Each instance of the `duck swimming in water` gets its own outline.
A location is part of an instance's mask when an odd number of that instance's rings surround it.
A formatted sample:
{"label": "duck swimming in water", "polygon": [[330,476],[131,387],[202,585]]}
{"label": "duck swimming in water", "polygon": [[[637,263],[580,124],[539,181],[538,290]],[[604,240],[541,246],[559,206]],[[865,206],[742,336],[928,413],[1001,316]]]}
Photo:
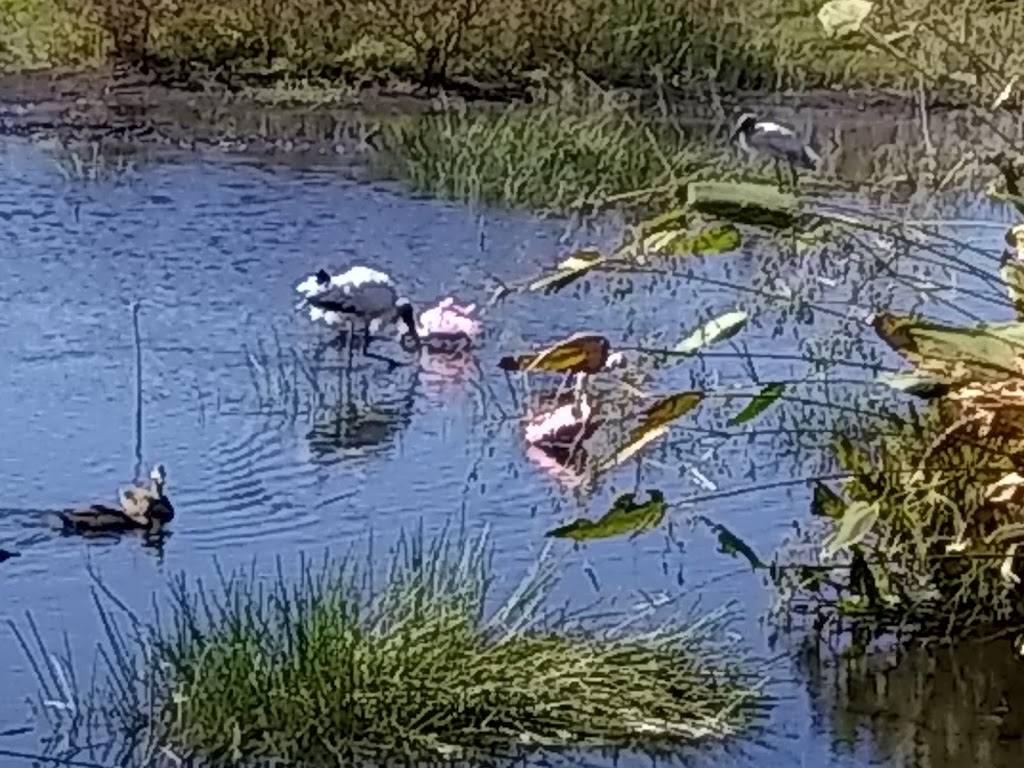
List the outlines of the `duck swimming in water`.
{"label": "duck swimming in water", "polygon": [[57,513],[57,517],[65,531],[82,533],[119,532],[131,530],[144,530],[155,533],[174,518],[173,507],[163,491],[166,475],[163,465],[157,464],[150,473],[151,488],[133,486],[123,490],[120,495],[121,505],[120,509],[101,504],[94,504],[87,507],[67,510]]}

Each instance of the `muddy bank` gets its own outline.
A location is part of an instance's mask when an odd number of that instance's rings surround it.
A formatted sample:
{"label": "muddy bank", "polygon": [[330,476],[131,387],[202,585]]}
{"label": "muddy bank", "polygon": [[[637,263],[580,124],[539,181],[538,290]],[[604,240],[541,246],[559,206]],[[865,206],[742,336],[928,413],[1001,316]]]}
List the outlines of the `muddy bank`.
{"label": "muddy bank", "polygon": [[[187,148],[205,145],[251,152],[280,153],[306,153],[351,157],[375,149],[374,136],[382,124],[442,107],[440,98],[377,89],[338,93],[333,100],[288,104],[282,91],[274,95],[273,104],[254,91],[231,92],[220,87],[199,91],[172,88],[149,82],[142,76],[116,77],[110,69],[71,72],[47,71],[0,75],[0,134],[52,138],[68,143],[91,141],[161,144]],[[667,105],[670,116],[683,122],[720,121],[724,114],[744,109],[843,113],[871,112],[875,116],[902,119],[912,117],[917,107],[912,100],[898,93],[825,91],[808,93],[748,94],[733,97],[669,93],[666,101],[638,91],[632,94],[643,104],[656,109]],[[464,92],[448,98],[471,101],[474,109],[498,108],[508,103],[509,91],[478,89],[471,94]]]}

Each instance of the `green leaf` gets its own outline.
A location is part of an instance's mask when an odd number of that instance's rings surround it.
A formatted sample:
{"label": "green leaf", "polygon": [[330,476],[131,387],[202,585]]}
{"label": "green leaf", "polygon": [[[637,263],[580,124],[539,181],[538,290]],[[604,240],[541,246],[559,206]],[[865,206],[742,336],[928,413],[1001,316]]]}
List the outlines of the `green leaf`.
{"label": "green leaf", "polygon": [[846,511],[846,504],[840,496],[822,482],[816,481],[814,485],[811,507],[811,514],[815,516],[826,517],[833,519],[840,519]]}
{"label": "green leaf", "polygon": [[1024,320],[1024,264],[1014,256],[1006,255],[1003,259],[1001,265],[1001,275],[1018,320]]}
{"label": "green leaf", "polygon": [[737,310],[729,312],[711,320],[695,331],[674,347],[673,352],[684,354],[692,354],[714,343],[728,339],[737,334],[746,324],[749,318],[746,312]]}
{"label": "green leaf", "polygon": [[634,455],[642,448],[667,432],[669,423],[688,413],[698,406],[704,397],[704,393],[696,391],[673,394],[661,399],[646,410],[641,424],[633,430],[625,442],[602,467],[603,470],[622,463]]}
{"label": "green leaf", "polygon": [[786,388],[783,383],[771,383],[766,386],[739,413],[728,421],[728,426],[734,426],[748,422],[757,416],[783,395]]}
{"label": "green leaf", "polygon": [[753,570],[764,569],[768,566],[759,558],[751,547],[722,524],[715,523],[706,517],[698,516],[696,520],[705,524],[718,536],[718,552],[733,556],[742,555],[750,564]]}
{"label": "green leaf", "polygon": [[879,514],[879,507],[878,502],[869,503],[858,501],[849,505],[840,519],[836,530],[832,537],[827,541],[824,550],[824,557],[829,558],[841,551],[857,544],[869,534],[877,521]]}
{"label": "green leaf", "polygon": [[941,382],[947,384],[1000,380],[1021,375],[1020,355],[1024,350],[1024,323],[981,324],[971,327],[955,327],[929,321],[883,313],[875,317],[872,324],[880,337],[920,371],[933,376]]}
{"label": "green leaf", "polygon": [[549,531],[544,535],[549,537],[573,539],[577,541],[608,538],[630,533],[632,538],[659,525],[665,516],[667,508],[663,493],[658,490],[650,490],[648,501],[638,504],[633,493],[622,494],[618,497],[610,510],[595,522],[584,518],[577,519],[568,524]]}
{"label": "green leaf", "polygon": [[792,193],[781,191],[773,185],[744,182],[694,182],[687,187],[688,206],[702,213],[729,221],[774,229],[788,228],[796,223],[799,213],[797,199]]}
{"label": "green leaf", "polygon": [[610,351],[610,342],[606,337],[596,334],[576,334],[539,352],[503,357],[498,364],[499,369],[510,371],[530,371],[537,370],[553,372],[576,372],[595,373],[603,369]]}
{"label": "green leaf", "polygon": [[557,264],[555,273],[538,279],[529,285],[529,290],[547,293],[557,292],[579,279],[600,264],[603,258],[600,252],[587,250],[574,253]]}
{"label": "green leaf", "polygon": [[842,37],[859,31],[864,22],[874,7],[874,3],[867,0],[830,0],[821,7],[818,13],[818,19],[822,26],[826,35],[831,38]]}
{"label": "green leaf", "polygon": [[924,399],[932,399],[944,396],[950,391],[950,387],[935,377],[916,371],[906,371],[880,377],[879,381],[893,388]]}
{"label": "green leaf", "polygon": [[644,240],[644,251],[677,256],[723,253],[735,250],[742,244],[741,234],[732,223],[706,227],[696,235],[684,230],[663,230],[646,236]]}

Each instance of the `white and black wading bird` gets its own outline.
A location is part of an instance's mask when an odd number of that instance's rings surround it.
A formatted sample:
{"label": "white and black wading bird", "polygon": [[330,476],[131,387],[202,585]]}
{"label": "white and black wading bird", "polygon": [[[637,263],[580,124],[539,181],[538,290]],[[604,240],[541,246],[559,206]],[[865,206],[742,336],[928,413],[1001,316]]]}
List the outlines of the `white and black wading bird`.
{"label": "white and black wading bird", "polygon": [[304,296],[298,307],[310,306],[310,320],[321,321],[330,326],[348,324],[350,351],[356,323],[362,322],[362,351],[364,355],[395,362],[368,352],[373,332],[384,323],[404,323],[406,335],[419,345],[419,335],[412,306],[408,299],[399,296],[392,280],[387,274],[362,266],[355,266],[342,273],[334,276],[322,269],[299,284],[295,289]]}
{"label": "white and black wading bird", "polygon": [[742,149],[750,155],[757,154],[766,155],[774,159],[777,179],[782,186],[782,177],[780,163],[784,161],[789,165],[793,186],[797,184],[797,166],[809,170],[816,170],[820,161],[820,156],[798,136],[793,128],[772,121],[760,120],[753,114],[745,113],[737,120],[731,140],[737,141]]}

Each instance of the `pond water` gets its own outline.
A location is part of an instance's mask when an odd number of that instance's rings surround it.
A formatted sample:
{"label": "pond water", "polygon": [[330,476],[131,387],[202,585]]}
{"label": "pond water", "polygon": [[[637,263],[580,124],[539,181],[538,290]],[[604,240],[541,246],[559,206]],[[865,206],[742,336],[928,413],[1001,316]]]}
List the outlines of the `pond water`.
{"label": "pond water", "polygon": [[[725,261],[700,265],[703,278],[666,286],[636,278],[605,291],[517,296],[486,310],[487,336],[474,359],[454,369],[426,361],[391,370],[357,357],[352,368],[295,307],[295,283],[320,266],[372,265],[390,273],[419,305],[447,296],[486,304],[489,278],[516,283],[537,274],[574,245],[610,242],[617,234],[614,221],[577,233],[562,222],[412,198],[391,185],[359,183],[324,168],[212,153],[165,153],[140,167],[130,183],[68,184],[46,149],[25,140],[0,139],[0,525],[0,546],[22,552],[0,566],[0,617],[20,623],[30,610],[45,643],[58,649],[66,631],[73,655],[86,668],[103,633],[92,600],[92,568],[125,604],[146,617],[175,572],[211,579],[217,568],[295,566],[301,552],[342,554],[372,534],[386,546],[400,529],[436,531],[459,518],[473,531],[489,528],[505,588],[514,586],[545,546],[544,532],[579,515],[599,515],[617,494],[637,489],[636,467],[628,463],[593,490],[581,490],[530,458],[523,449],[516,401],[495,362],[501,355],[587,329],[605,332],[616,344],[650,345],[668,328],[675,338],[738,303],[727,283],[753,282],[763,266],[757,242]],[[790,766],[997,766],[1020,762],[1024,674],[1005,644],[903,661],[896,671],[815,665],[806,653],[776,666],[778,703],[759,742],[693,759],[706,764]],[[719,554],[707,533],[675,525],[671,533],[554,549],[567,555],[559,594],[582,606],[599,595],[627,606],[655,593],[698,597],[708,608],[736,599],[742,612],[737,628],[757,653],[771,654],[760,619],[771,593],[742,563]],[[728,526],[767,559],[807,509],[807,488],[771,482],[810,474],[805,458],[784,456],[779,434],[766,430],[707,454],[710,443],[692,436],[671,452],[651,451],[663,464],[646,464],[639,489],[661,487],[670,498],[710,497],[696,509],[673,511],[677,523],[694,510]],[[136,470],[134,345],[129,302],[142,301],[143,463],[164,462],[178,517],[161,552],[132,537],[90,540],[60,537],[45,526],[45,512],[83,503],[111,501]],[[776,336],[774,323],[752,324],[741,337],[751,350],[777,352],[779,358],[756,361],[762,381],[800,379],[807,367],[794,359],[806,334],[839,331],[851,290],[840,286],[819,302],[815,323]],[[4,630],[0,674],[0,750],[35,752],[37,733],[15,733],[32,718],[27,702],[38,686],[11,633]],[[693,374],[722,386],[749,378],[741,360],[722,357],[658,372],[640,385],[665,393],[689,385]],[[1006,222],[1005,210],[982,206],[945,212],[950,217]],[[998,255],[1003,230],[978,223],[974,243]],[[953,306],[992,313],[980,296],[992,288],[982,280]],[[779,269],[776,282],[810,290],[818,276]],[[755,493],[728,495],[726,490],[767,484]]]}

